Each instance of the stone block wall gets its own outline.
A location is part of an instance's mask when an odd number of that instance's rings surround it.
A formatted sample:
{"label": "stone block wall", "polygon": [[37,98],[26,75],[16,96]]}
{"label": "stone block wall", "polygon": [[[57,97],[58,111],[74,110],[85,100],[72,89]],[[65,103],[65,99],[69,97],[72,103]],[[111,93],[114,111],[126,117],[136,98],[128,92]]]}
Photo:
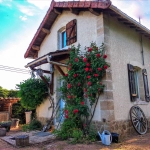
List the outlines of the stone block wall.
{"label": "stone block wall", "polygon": [[101,132],[102,134],[103,130],[107,130],[111,132],[119,134],[119,140],[120,142],[126,137],[132,134],[137,134],[132,125],[131,121],[129,120],[122,120],[118,121],[108,121],[107,123],[107,120],[104,124],[104,122],[93,121],[92,123],[96,130]]}

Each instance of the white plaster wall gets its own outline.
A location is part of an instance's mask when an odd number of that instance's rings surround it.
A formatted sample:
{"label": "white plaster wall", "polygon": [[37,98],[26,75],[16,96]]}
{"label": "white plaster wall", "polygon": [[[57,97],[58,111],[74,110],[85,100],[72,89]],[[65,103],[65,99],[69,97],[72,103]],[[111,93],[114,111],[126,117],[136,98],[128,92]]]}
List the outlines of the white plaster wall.
{"label": "white plaster wall", "polygon": [[[114,19],[116,18],[109,17],[109,29],[110,33],[109,40],[110,49],[111,61],[112,76],[113,86],[114,106],[115,114],[115,120],[125,120],[129,119],[129,111],[132,106],[136,104],[130,101],[128,78],[127,64],[134,61],[136,63],[141,65],[142,67],[147,69],[149,80],[149,87],[150,85],[150,64],[149,60],[150,56],[150,39],[148,42],[148,39],[144,38],[143,47],[144,47],[144,51],[145,65],[143,67],[142,62],[141,51],[141,46],[139,40],[139,34],[133,29],[132,29]],[[145,114],[145,115],[150,117],[150,112],[147,110],[150,110],[150,105],[149,103],[145,105],[139,105],[143,110]]]}
{"label": "white plaster wall", "polygon": [[[45,38],[41,46],[40,45],[40,50],[38,54],[38,57],[40,57],[52,51],[54,51],[58,49],[58,33],[57,33],[59,29],[66,25],[68,22],[74,19],[77,19],[77,42],[72,45],[78,46],[76,45],[81,44],[81,49],[84,49],[85,47],[90,45],[90,42],[99,42],[98,45],[102,45],[101,44],[103,41],[103,35],[98,37],[97,34],[97,16],[94,15],[89,12],[80,12],[80,14],[78,15],[71,14],[70,11],[65,11],[59,16],[58,16],[56,20],[51,29],[51,33]],[[39,117],[43,117],[48,118],[51,116],[51,112],[48,108],[50,105],[49,100],[45,100],[43,104],[40,105],[37,109],[37,116]],[[56,91],[58,84],[58,74],[59,74],[56,69],[55,71],[54,86],[54,91],[55,91],[53,96],[55,100],[55,104],[57,99],[58,101],[58,96]],[[101,119],[100,108],[100,104],[98,103],[95,115],[94,116],[94,120],[96,120],[100,121]],[[47,65],[42,65],[42,68],[46,70],[49,70],[49,64],[45,64]],[[100,20],[102,20],[102,14],[101,16],[100,14],[98,23],[100,23]]]}
{"label": "white plaster wall", "polygon": [[98,40],[97,39],[96,20],[96,16],[92,14],[91,13],[86,11],[84,12],[80,12],[80,14],[78,15],[73,14],[69,11],[65,11],[59,16],[58,16],[51,29],[51,33],[47,36],[43,42],[40,47],[40,52],[39,50],[38,57],[39,57],[49,52],[54,51],[58,49],[58,37],[57,33],[59,29],[65,26],[70,21],[74,19],[77,19],[77,42],[72,45],[78,46],[76,45],[81,44],[82,47],[80,48],[84,49],[85,46],[89,46],[90,44],[90,42]]}

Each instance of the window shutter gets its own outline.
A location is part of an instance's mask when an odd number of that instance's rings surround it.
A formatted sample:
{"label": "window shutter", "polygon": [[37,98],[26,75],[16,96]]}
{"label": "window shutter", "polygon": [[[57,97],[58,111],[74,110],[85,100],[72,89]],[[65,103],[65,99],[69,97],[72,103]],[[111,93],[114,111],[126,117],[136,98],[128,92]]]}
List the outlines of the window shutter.
{"label": "window shutter", "polygon": [[126,65],[128,66],[128,73],[129,83],[130,97],[132,102],[135,101],[137,96],[135,83],[134,72],[134,67],[130,64]]}
{"label": "window shutter", "polygon": [[149,90],[148,83],[147,73],[146,69],[143,69],[142,71],[143,75],[143,79],[145,92],[145,99],[148,103],[150,100]]}
{"label": "window shutter", "polygon": [[77,22],[75,18],[74,20],[73,20],[66,24],[66,32],[67,42],[67,46],[72,44],[76,42],[77,40]]}

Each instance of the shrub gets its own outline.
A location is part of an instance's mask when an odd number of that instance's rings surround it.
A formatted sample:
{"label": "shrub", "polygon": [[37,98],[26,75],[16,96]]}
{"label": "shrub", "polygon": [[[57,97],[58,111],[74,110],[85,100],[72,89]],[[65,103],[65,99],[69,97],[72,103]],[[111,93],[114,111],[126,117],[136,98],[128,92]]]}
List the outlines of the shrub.
{"label": "shrub", "polygon": [[17,85],[18,89],[19,87],[19,92],[18,94],[21,98],[21,103],[23,107],[29,110],[31,110],[36,109],[37,105],[38,107],[48,95],[48,90],[47,86],[44,82],[43,80],[39,79],[35,79],[29,78],[31,79],[28,79],[24,81]]}
{"label": "shrub", "polygon": [[42,129],[42,125],[41,122],[35,119],[33,119],[30,124],[24,124],[22,127],[22,131],[27,131],[30,130],[28,131],[33,130],[41,130]]}

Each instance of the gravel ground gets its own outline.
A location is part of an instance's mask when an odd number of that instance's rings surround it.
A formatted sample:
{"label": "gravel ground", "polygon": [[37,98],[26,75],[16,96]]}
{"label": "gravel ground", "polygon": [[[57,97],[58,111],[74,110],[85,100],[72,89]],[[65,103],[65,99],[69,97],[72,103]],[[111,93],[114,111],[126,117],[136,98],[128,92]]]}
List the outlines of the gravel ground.
{"label": "gravel ground", "polygon": [[[148,133],[144,135],[135,135],[131,137],[128,137],[124,142],[118,143],[112,143],[111,146],[103,146],[101,142],[97,142],[89,144],[75,144],[77,145],[68,144],[68,142],[67,141],[49,140],[45,142],[36,144],[33,144],[26,147],[21,148],[17,147],[15,147],[0,139],[0,150],[36,150],[150,150],[150,133]],[[8,134],[12,134],[16,132],[13,131],[12,133],[12,131]]]}

